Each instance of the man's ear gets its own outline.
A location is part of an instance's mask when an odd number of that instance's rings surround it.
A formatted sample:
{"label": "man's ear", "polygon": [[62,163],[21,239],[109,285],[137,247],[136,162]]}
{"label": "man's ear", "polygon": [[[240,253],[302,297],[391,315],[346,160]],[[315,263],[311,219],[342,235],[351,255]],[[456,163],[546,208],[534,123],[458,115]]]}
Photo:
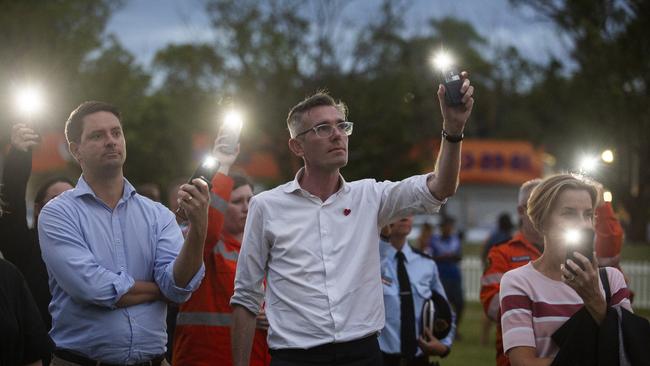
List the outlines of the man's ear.
{"label": "man's ear", "polygon": [[299,157],[303,157],[304,155],[303,142],[299,140],[296,138],[290,138],[288,142],[289,149],[297,156]]}
{"label": "man's ear", "polygon": [[69,145],[69,151],[76,161],[79,163],[79,157],[78,159],[79,153],[79,147],[78,143],[74,142],[70,142]]}

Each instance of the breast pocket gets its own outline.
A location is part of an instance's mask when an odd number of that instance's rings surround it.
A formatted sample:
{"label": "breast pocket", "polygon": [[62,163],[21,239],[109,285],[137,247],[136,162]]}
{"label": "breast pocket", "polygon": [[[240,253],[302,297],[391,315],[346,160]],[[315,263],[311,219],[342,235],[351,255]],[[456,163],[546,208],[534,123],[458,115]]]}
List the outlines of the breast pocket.
{"label": "breast pocket", "polygon": [[393,279],[389,279],[385,277],[382,277],[382,284],[383,294],[385,309],[385,315],[387,319],[399,318],[400,301],[399,294],[399,286],[397,282]]}
{"label": "breast pocket", "polygon": [[430,288],[428,283],[426,283],[420,282],[415,285],[415,290],[417,294],[421,299],[425,300],[430,298],[432,294],[432,292]]}

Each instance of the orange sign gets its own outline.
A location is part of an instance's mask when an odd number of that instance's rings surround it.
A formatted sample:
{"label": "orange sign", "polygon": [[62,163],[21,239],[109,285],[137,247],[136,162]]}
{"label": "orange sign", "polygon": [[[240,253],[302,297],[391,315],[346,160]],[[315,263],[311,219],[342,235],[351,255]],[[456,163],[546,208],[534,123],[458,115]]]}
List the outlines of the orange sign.
{"label": "orange sign", "polygon": [[[461,183],[486,183],[519,185],[528,180],[541,177],[543,173],[543,151],[536,149],[530,142],[522,141],[465,139],[462,146],[460,179]],[[437,155],[438,148],[434,150]]]}

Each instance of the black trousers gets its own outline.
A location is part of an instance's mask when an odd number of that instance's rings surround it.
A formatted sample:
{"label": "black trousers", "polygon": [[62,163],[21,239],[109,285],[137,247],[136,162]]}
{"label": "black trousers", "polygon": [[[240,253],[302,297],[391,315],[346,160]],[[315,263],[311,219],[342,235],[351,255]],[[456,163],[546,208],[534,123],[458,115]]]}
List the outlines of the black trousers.
{"label": "black trousers", "polygon": [[271,358],[270,366],[382,366],[382,356],[378,342],[377,335],[371,335],[371,336],[357,340],[347,342],[326,344],[308,349],[288,349],[270,350]]}
{"label": "black trousers", "polygon": [[399,354],[395,355],[395,354],[382,353],[383,359],[383,366],[431,366],[438,365],[438,362],[432,363],[429,362],[428,357],[423,355],[412,359],[407,361],[400,356]]}

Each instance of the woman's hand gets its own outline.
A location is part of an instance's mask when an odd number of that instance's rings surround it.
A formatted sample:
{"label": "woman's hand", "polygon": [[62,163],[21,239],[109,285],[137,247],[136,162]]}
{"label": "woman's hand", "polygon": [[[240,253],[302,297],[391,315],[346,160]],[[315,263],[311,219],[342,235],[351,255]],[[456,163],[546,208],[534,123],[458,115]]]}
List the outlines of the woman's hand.
{"label": "woman's hand", "polygon": [[563,282],[572,287],[582,299],[587,309],[596,322],[599,324],[604,320],[607,308],[606,302],[600,290],[599,279],[598,265],[595,251],[593,254],[593,260],[591,261],[580,253],[576,252],[574,257],[581,262],[582,268],[570,258],[567,262],[567,266],[573,271],[573,273],[564,265],[561,266]]}

